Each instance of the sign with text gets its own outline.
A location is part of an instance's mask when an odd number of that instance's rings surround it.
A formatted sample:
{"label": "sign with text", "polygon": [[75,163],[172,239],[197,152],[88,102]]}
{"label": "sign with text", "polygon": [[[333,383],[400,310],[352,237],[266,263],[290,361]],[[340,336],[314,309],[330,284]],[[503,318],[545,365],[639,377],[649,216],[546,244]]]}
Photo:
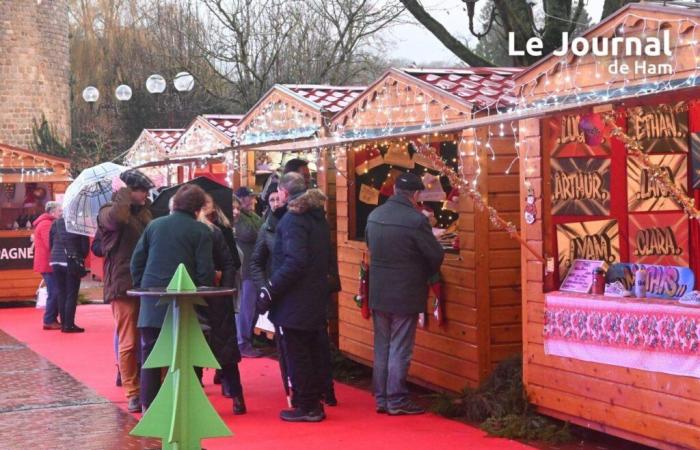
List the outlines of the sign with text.
{"label": "sign with text", "polygon": [[551,163],[551,169],[552,215],[582,215],[586,216],[608,215],[610,210],[610,159],[578,158],[552,158]]}
{"label": "sign with text", "polygon": [[545,120],[545,147],[550,150],[552,157],[577,157],[606,156],[610,155],[610,127],[606,125],[600,114],[591,113],[575,115],[564,115],[557,117],[552,117]]}
{"label": "sign with text", "polygon": [[[634,158],[629,158],[627,169],[628,201],[628,208],[630,212],[666,211],[673,210],[680,210],[681,208],[672,197],[670,191],[651,177],[649,170],[645,168]],[[653,155],[649,157],[651,163],[660,166],[669,176],[673,183],[687,191],[687,155]]]}
{"label": "sign with text", "polygon": [[665,104],[650,106],[641,106],[630,108],[628,112],[628,135],[640,143],[644,152],[651,153],[688,153],[688,108],[686,102],[679,102],[675,104]]}
{"label": "sign with text", "polygon": [[0,270],[29,269],[33,269],[33,246],[29,236],[24,237],[0,237]]}
{"label": "sign with text", "polygon": [[603,261],[609,265],[620,261],[619,244],[619,229],[617,220],[599,220],[594,221],[570,223],[557,225],[557,242],[559,271],[560,279],[563,279],[574,261],[578,259]]}
{"label": "sign with text", "polygon": [[593,282],[593,274],[594,270],[604,266],[604,261],[592,260],[588,260],[576,259],[572,264],[568,272],[566,277],[562,283],[559,290],[562,291],[584,293],[589,293]]}
{"label": "sign with text", "polygon": [[635,263],[662,265],[685,266],[689,265],[689,228],[688,217],[683,213],[655,214],[633,214],[629,216],[629,238],[630,260]]}
{"label": "sign with text", "polygon": [[700,133],[692,133],[691,136],[692,167],[692,185],[693,189],[700,189]]}
{"label": "sign with text", "polygon": [[625,263],[619,263],[611,266],[608,270],[606,276],[606,282],[620,281],[624,285],[626,289],[631,290],[634,284],[635,274],[639,267],[644,267],[647,272],[646,293],[647,297],[658,298],[679,298],[689,291],[693,290],[695,282],[693,271],[687,267],[643,264]]}

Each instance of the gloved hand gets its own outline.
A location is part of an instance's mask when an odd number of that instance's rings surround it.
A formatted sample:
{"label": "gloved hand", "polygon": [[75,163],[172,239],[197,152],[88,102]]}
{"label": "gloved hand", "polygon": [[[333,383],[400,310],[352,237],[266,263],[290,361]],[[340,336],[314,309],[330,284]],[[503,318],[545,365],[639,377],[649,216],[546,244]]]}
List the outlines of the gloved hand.
{"label": "gloved hand", "polygon": [[259,289],[258,294],[256,300],[256,310],[257,314],[263,314],[267,312],[270,308],[272,304],[272,296],[270,292],[269,285],[267,285]]}

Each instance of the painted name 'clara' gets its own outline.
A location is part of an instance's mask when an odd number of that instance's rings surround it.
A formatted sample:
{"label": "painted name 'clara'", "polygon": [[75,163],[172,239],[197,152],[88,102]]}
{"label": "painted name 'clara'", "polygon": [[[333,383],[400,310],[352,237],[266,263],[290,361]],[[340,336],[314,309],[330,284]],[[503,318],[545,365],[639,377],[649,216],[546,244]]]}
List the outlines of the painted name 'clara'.
{"label": "painted name 'clara'", "polygon": [[[641,38],[632,36],[628,37],[595,37],[589,40],[583,37],[577,37],[570,41],[569,32],[562,32],[562,47],[552,52],[556,56],[564,56],[569,49],[575,56],[583,56],[591,53],[596,56],[615,56],[619,55],[632,56],[658,56],[662,55],[672,56],[670,45],[670,30],[663,30],[660,37],[652,36]],[[509,56],[525,56],[525,51],[532,56],[542,56],[543,42],[540,37],[532,37],[527,40],[524,50],[515,49],[515,34],[510,31],[508,41]]]}

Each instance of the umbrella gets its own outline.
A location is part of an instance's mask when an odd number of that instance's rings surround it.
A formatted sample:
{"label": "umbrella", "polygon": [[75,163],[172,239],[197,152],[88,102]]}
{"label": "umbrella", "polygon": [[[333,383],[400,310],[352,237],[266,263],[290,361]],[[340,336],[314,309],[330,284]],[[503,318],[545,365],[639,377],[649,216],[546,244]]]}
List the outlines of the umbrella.
{"label": "umbrella", "polygon": [[227,218],[232,221],[232,205],[233,193],[232,189],[206,177],[198,177],[185,183],[167,188],[160,192],[152,204],[151,209],[154,218],[164,216],[169,214],[169,209],[168,205],[170,200],[175,194],[179,188],[185,184],[193,184],[198,186],[211,195],[215,204],[219,207]]}
{"label": "umbrella", "polygon": [[108,162],[83,170],[80,174],[67,188],[63,201],[64,217],[67,231],[81,235],[94,236],[97,230],[97,217],[100,207],[111,200],[113,191],[112,180],[128,168]]}

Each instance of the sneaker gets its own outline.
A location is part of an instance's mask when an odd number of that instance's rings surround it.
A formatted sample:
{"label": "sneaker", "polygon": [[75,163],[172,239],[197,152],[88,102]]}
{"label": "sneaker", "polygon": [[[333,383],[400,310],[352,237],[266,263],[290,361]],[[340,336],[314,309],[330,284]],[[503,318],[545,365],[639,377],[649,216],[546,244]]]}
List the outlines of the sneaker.
{"label": "sneaker", "polygon": [[62,328],[60,323],[56,322],[52,322],[54,323],[47,324],[43,324],[43,330],[59,330]]}
{"label": "sneaker", "polygon": [[133,396],[128,399],[128,404],[127,408],[129,412],[134,413],[141,412],[142,410],[138,396]]}
{"label": "sneaker", "polygon": [[86,330],[84,328],[74,325],[70,327],[65,327],[60,330],[64,333],[82,333]]}
{"label": "sneaker", "polygon": [[425,409],[411,402],[407,402],[402,405],[396,408],[388,408],[387,413],[392,416],[403,415],[417,415],[425,413]]}
{"label": "sneaker", "polygon": [[260,351],[253,349],[249,349],[251,350],[242,350],[240,355],[244,358],[259,358],[263,356],[263,355]]}
{"label": "sneaker", "polygon": [[307,411],[300,408],[296,408],[291,410],[284,410],[280,412],[280,419],[284,421],[293,422],[319,422],[325,419],[324,414],[320,408],[315,410]]}

